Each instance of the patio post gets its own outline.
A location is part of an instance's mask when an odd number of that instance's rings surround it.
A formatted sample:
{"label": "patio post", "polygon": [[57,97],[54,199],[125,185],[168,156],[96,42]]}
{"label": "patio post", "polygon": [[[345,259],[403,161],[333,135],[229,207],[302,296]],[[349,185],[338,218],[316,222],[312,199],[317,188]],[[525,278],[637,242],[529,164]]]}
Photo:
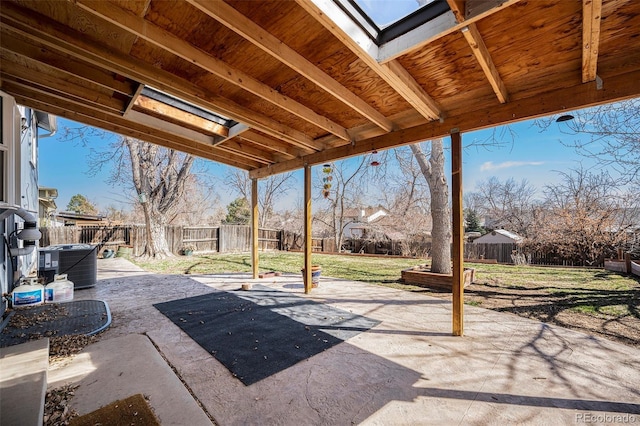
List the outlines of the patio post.
{"label": "patio post", "polygon": [[308,294],[311,292],[312,284],[311,262],[312,246],[312,234],[311,205],[311,166],[305,163],[304,170],[304,197],[305,201],[304,208],[304,232],[305,236],[304,241],[304,279],[305,293]]}
{"label": "patio post", "polygon": [[252,257],[252,278],[257,280],[259,273],[259,257],[258,250],[259,244],[258,213],[259,215],[258,206],[258,180],[255,178],[252,179],[251,194],[251,239],[252,245],[251,249]]}
{"label": "patio post", "polygon": [[453,335],[458,336],[463,336],[464,284],[464,266],[463,262],[464,246],[463,211],[462,168],[462,147],[461,136],[458,129],[452,129],[451,134],[452,156],[452,210],[453,218],[452,222],[453,240],[453,280],[452,291],[453,295],[452,302],[453,319],[452,320]]}

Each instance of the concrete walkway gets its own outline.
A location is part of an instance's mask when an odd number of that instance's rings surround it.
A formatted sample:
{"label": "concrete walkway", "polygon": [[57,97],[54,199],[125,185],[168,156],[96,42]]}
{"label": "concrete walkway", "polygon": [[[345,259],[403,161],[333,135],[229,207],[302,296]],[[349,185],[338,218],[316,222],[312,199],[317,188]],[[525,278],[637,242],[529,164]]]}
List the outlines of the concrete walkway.
{"label": "concrete walkway", "polygon": [[[238,289],[242,283],[252,282],[247,274],[204,276],[168,276],[148,274],[122,259],[99,260],[100,280],[95,288],[76,292],[76,300],[96,298],[107,301],[112,311],[113,325],[104,332],[102,341],[85,349],[93,358],[124,344],[121,336],[143,335],[153,343],[185,384],[181,386],[175,383],[162,389],[162,395],[189,390],[206,412],[220,425],[342,425],[347,424],[402,425],[607,424],[640,423],[640,350],[566,329],[506,314],[465,306],[465,337],[451,337],[451,303],[441,299],[362,283],[324,278],[309,298],[381,321],[378,326],[305,361],[250,386],[245,386],[223,366],[154,308],[151,304],[215,291]],[[304,295],[300,276],[285,276],[255,281],[273,288]],[[102,387],[104,403],[131,395],[130,389]],[[132,349],[127,357],[118,357],[121,363],[139,363],[145,356]],[[182,418],[182,424],[211,424],[204,416]],[[151,406],[158,412],[166,402],[151,396]],[[114,369],[117,364],[105,363],[96,369]],[[160,414],[162,424],[178,424]],[[49,377],[64,376],[62,370]]]}

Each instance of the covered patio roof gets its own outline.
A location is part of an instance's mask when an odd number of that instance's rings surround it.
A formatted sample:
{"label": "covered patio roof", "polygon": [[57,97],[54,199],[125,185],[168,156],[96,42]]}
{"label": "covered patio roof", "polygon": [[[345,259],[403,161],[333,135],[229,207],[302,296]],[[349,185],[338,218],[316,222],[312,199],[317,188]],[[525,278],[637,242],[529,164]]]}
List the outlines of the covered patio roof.
{"label": "covered patio roof", "polygon": [[[257,179],[300,168],[305,168],[305,241],[311,241],[311,166],[343,158],[444,136],[452,135],[453,276],[453,334],[462,335],[463,305],[461,133],[532,118],[640,96],[640,3],[636,0],[435,0],[387,27],[380,27],[351,0],[285,0],[272,1],[152,0],[4,0],[0,9],[0,88],[24,106],[247,170],[252,178],[253,274],[258,277]],[[311,291],[311,244],[305,244],[305,291]]]}
{"label": "covered patio roof", "polygon": [[413,22],[400,24],[393,34],[372,35],[366,25],[352,18],[346,0],[237,1],[184,0],[70,1],[3,1],[1,9],[1,88],[23,105],[244,169],[256,178],[363,153],[447,135],[453,129],[464,132],[640,95],[640,41],[640,3],[634,0],[436,0],[427,5],[431,13],[415,12]]}

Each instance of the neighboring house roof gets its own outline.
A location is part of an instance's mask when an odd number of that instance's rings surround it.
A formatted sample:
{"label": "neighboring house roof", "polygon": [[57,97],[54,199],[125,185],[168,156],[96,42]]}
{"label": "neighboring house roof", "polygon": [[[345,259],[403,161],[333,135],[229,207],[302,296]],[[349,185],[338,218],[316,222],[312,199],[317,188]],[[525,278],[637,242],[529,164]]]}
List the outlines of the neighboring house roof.
{"label": "neighboring house roof", "polygon": [[77,224],[98,223],[106,221],[106,217],[99,215],[93,215],[81,214],[70,212],[60,212],[55,215],[54,218],[67,224]]}
{"label": "neighboring house roof", "polygon": [[57,210],[57,206],[55,200],[58,196],[58,191],[56,188],[42,187],[38,187],[38,195],[41,217],[44,213],[48,214],[53,211]]}
{"label": "neighboring house roof", "polygon": [[478,238],[473,241],[475,243],[505,242],[512,242],[517,243],[522,242],[524,238],[512,232],[502,229],[497,229]]}
{"label": "neighboring house roof", "polygon": [[378,206],[379,207],[368,207],[359,209],[355,208],[347,209],[343,212],[343,216],[348,219],[351,219],[355,221],[367,222],[371,222],[388,215],[388,211],[382,207]]}

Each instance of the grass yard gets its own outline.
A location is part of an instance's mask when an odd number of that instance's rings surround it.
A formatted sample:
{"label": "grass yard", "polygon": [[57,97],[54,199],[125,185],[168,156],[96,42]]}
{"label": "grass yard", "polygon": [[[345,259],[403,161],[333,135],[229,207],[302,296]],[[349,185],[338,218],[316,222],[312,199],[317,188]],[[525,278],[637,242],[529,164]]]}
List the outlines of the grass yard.
{"label": "grass yard", "polygon": [[[465,266],[476,268],[476,281],[465,289],[465,304],[514,314],[583,331],[634,346],[640,346],[640,279],[598,269],[538,267],[466,263]],[[399,283],[400,270],[425,262],[419,259],[313,254],[313,263],[322,266],[324,276],[354,280],[416,292],[442,298],[450,298],[450,293]],[[161,261],[135,261],[143,268],[152,272],[167,274],[207,274],[229,272],[251,272],[251,258],[249,254],[210,254],[185,257],[181,256]],[[299,274],[303,263],[303,253],[279,252],[260,253],[260,272],[275,271]]]}

